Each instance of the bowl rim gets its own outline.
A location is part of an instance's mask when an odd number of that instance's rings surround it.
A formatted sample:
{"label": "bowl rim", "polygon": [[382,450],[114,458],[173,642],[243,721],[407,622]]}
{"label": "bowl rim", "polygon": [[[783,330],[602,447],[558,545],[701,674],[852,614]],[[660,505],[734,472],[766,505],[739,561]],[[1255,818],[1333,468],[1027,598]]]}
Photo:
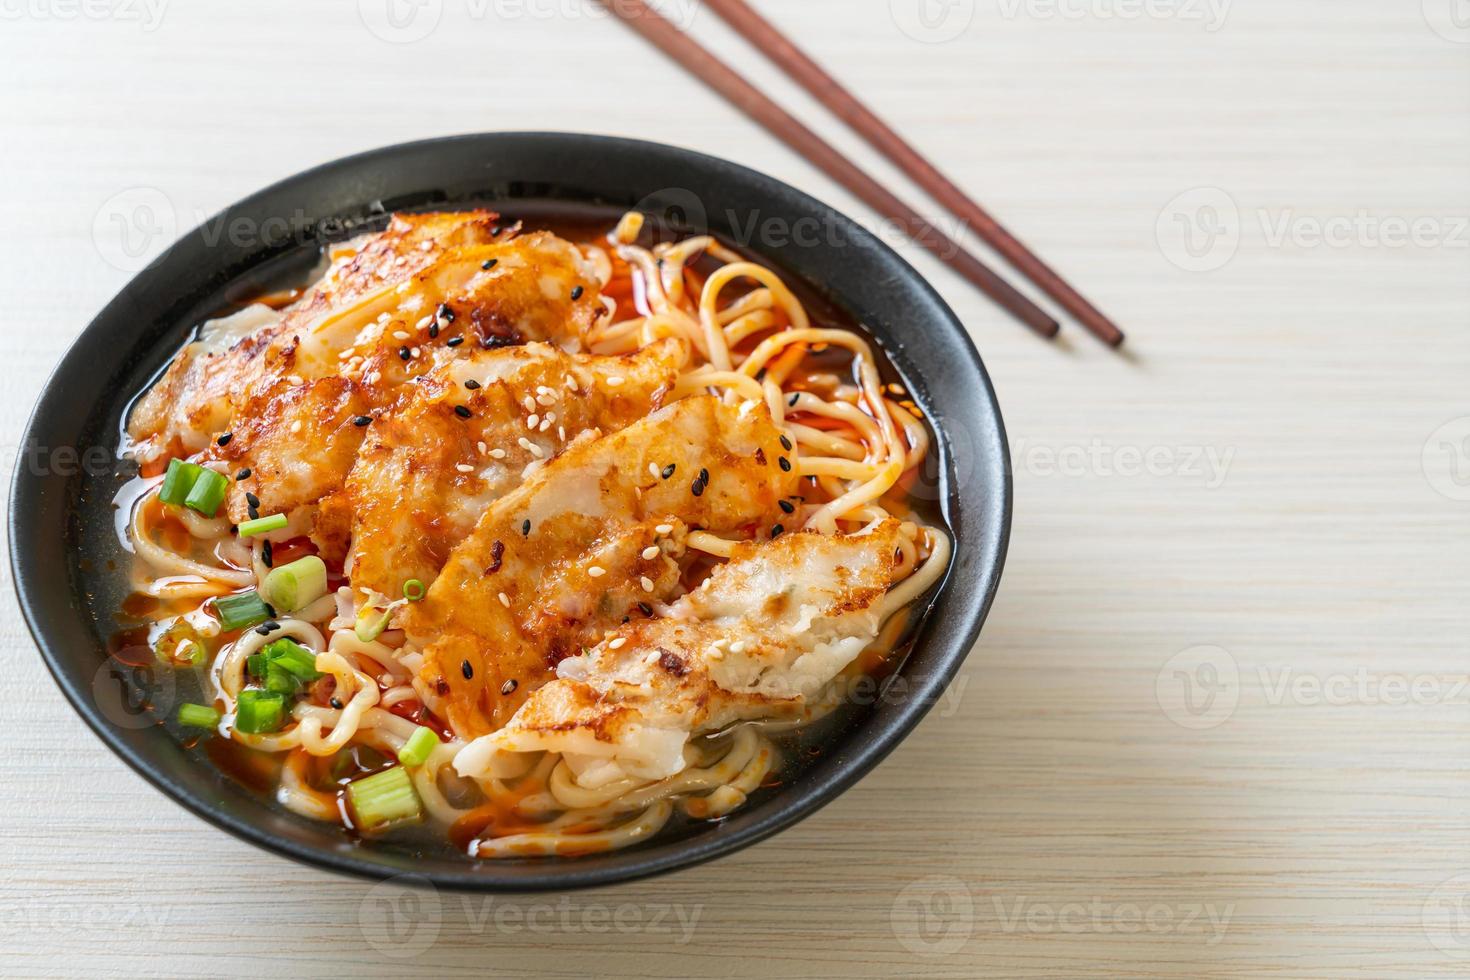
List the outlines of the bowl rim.
{"label": "bowl rim", "polygon": [[[24,621],[53,679],[77,714],[110,750],[154,787],[196,816],[246,842],[309,866],[358,878],[463,891],[521,894],[605,886],[699,865],[764,840],[821,809],[869,773],[909,735],[934,704],[938,691],[953,679],[974,646],[993,603],[1007,558],[1013,510],[1013,482],[1005,426],[993,385],[971,337],[934,287],[898,253],[854,220],[803,191],[749,167],[683,147],[616,136],[552,131],[498,131],[471,133],[391,144],[325,162],[274,182],[223,209],[179,237],[144,269],[136,271],[70,344],[49,375],[25,424],[21,446],[33,445],[54,406],[61,382],[104,338],[105,324],[117,315],[137,281],[184,249],[201,230],[291,189],[436,148],[517,143],[542,144],[548,149],[586,153],[589,149],[660,155],[688,166],[735,177],[761,195],[831,216],[856,243],[874,252],[911,289],[918,291],[937,315],[923,319],[926,329],[941,331],[963,352],[965,372],[977,379],[993,443],[983,448],[1001,480],[985,489],[1000,496],[987,522],[972,533],[988,535],[992,559],[975,572],[983,585],[969,618],[922,686],[875,732],[873,717],[862,720],[855,751],[844,755],[843,764],[806,787],[787,786],[765,803],[761,816],[730,833],[706,832],[679,842],[664,854],[643,853],[639,847],[598,856],[619,856],[581,869],[575,859],[511,877],[485,870],[492,863],[467,861],[463,872],[426,871],[405,873],[359,858],[359,849],[329,850],[291,840],[231,813],[170,778],[140,750],[119,736],[83,685],[74,683],[47,631],[43,602],[32,580],[37,528],[25,519],[41,505],[39,479],[31,479],[25,467],[17,466],[11,481],[7,525],[14,590]],[[935,597],[955,586],[953,565]],[[935,424],[936,440],[948,446],[948,435]],[[468,206],[447,201],[446,211]]]}

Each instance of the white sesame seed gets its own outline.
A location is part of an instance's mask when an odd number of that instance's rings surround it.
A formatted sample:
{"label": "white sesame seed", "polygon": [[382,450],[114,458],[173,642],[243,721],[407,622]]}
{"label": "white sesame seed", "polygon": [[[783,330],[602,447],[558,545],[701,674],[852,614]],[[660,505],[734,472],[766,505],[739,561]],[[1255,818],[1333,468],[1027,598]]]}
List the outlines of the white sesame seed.
{"label": "white sesame seed", "polygon": [[456,464],[456,470],[461,473],[473,473],[474,467],[468,464]]}
{"label": "white sesame seed", "polygon": [[654,588],[654,583],[648,576],[642,576],[640,582],[640,583],[644,591],[648,592],[652,592]]}
{"label": "white sesame seed", "polygon": [[672,525],[668,524],[661,524],[655,527],[656,534],[665,535],[672,533],[673,529]]}
{"label": "white sesame seed", "polygon": [[408,339],[411,335],[406,331],[400,331],[394,331],[392,335],[395,339],[402,340]]}
{"label": "white sesame seed", "polygon": [[534,430],[537,426],[540,420],[539,415],[532,413],[527,420],[527,428]]}
{"label": "white sesame seed", "polygon": [[495,459],[504,459],[507,453],[502,449],[496,448],[489,451],[490,456]]}
{"label": "white sesame seed", "polygon": [[736,640],[730,644],[729,648],[732,653],[738,654],[742,652],[746,649],[746,642],[743,640]]}
{"label": "white sesame seed", "polygon": [[290,384],[298,386],[304,384],[304,380],[301,376],[293,374],[287,377],[287,380]]}
{"label": "white sesame seed", "polygon": [[557,433],[558,431],[558,437],[560,441],[565,441],[566,437],[565,428],[562,426],[558,426]]}
{"label": "white sesame seed", "polygon": [[531,442],[524,437],[518,438],[518,444],[529,452],[538,459],[544,458],[545,454],[543,450],[537,445]]}
{"label": "white sesame seed", "polygon": [[712,647],[707,653],[707,657],[709,660],[718,661],[723,659],[724,653],[716,647]]}
{"label": "white sesame seed", "polygon": [[537,403],[543,406],[551,406],[556,403],[556,399],[544,394],[538,394],[535,399]]}
{"label": "white sesame seed", "polygon": [[624,378],[620,376],[609,376],[606,383],[611,387],[616,387],[622,385],[624,382]]}
{"label": "white sesame seed", "polygon": [[588,568],[588,573],[589,577],[596,578],[602,577],[606,573],[604,569],[599,566],[592,566]]}
{"label": "white sesame seed", "polygon": [[569,374],[565,376],[565,384],[568,389],[574,392],[579,390],[578,384],[576,380],[572,375]]}
{"label": "white sesame seed", "polygon": [[641,556],[644,560],[651,560],[656,558],[661,554],[660,549],[656,546],[649,546],[642,551]]}
{"label": "white sesame seed", "polygon": [[482,455],[487,452],[487,444],[483,441],[479,441],[477,444],[477,451]]}
{"label": "white sesame seed", "polygon": [[411,356],[416,358],[420,356],[421,351],[419,347],[415,346],[410,351]]}
{"label": "white sesame seed", "polygon": [[658,466],[654,463],[650,462],[648,465],[648,469],[651,475],[657,478],[660,472]]}
{"label": "white sesame seed", "polygon": [[656,649],[651,651],[643,657],[645,663],[651,664],[657,661],[660,656],[660,651]]}
{"label": "white sesame seed", "polygon": [[434,320],[433,315],[426,315],[416,322],[416,329],[421,330],[426,330]]}
{"label": "white sesame seed", "polygon": [[620,649],[626,642],[626,637],[617,637],[608,644],[608,648],[612,650]]}
{"label": "white sesame seed", "polygon": [[433,241],[426,241],[420,244],[420,249],[423,251],[428,251],[432,250],[433,246]]}
{"label": "white sesame seed", "polygon": [[290,432],[294,434],[299,433],[302,427],[302,422],[300,419],[293,421],[290,427]]}
{"label": "white sesame seed", "polygon": [[549,428],[552,423],[552,418],[548,416],[542,420],[538,428],[538,431],[544,432]]}
{"label": "white sesame seed", "polygon": [[505,608],[510,608],[510,601],[508,597],[503,591],[498,594],[498,599]]}
{"label": "white sesame seed", "polygon": [[366,381],[371,384],[377,383],[381,378],[381,372],[376,370],[375,370],[366,376]]}
{"label": "white sesame seed", "polygon": [[536,409],[536,404],[534,399],[529,395],[524,398],[522,403],[525,407],[527,412],[535,413]]}

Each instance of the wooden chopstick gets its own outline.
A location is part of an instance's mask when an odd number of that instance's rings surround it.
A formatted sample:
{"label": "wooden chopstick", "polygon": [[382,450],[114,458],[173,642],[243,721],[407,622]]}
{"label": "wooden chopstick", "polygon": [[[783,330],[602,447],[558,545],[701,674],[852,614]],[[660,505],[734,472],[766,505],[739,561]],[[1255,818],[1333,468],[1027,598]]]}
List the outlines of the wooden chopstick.
{"label": "wooden chopstick", "polygon": [[900,224],[913,240],[925,247],[1026,325],[1045,337],[1056,336],[1060,324],[956,242],[952,240],[774,102],[642,0],[604,0],[602,5],[634,30],[885,217]]}
{"label": "wooden chopstick", "polygon": [[943,206],[966,223],[981,238],[1101,340],[1116,348],[1125,338],[1116,325],[1009,232],[996,219],[915,150],[885,122],[743,0],[703,0],[709,8],[898,167]]}

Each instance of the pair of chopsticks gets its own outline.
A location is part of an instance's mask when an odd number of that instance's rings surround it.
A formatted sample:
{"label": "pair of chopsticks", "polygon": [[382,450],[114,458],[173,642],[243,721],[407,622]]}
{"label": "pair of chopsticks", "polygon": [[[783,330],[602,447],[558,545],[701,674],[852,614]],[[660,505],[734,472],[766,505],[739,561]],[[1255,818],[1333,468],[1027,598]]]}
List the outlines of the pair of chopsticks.
{"label": "pair of chopsticks", "polygon": [[[630,27],[874,209],[901,226],[915,242],[929,250],[1026,325],[1048,339],[1058,334],[1059,323],[959,244],[938,229],[722,61],[641,0],[602,0],[604,6]],[[1121,330],[878,117],[743,0],[704,0],[704,4],[879,151],[1103,342],[1116,348],[1124,340]]]}

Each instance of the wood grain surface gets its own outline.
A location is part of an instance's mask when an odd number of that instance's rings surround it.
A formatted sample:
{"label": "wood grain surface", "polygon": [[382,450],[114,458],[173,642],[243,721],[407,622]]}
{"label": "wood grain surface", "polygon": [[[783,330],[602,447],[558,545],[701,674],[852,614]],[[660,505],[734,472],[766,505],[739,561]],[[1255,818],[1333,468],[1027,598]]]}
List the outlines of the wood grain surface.
{"label": "wood grain surface", "polygon": [[[1019,328],[930,256],[899,244],[968,323],[998,387],[1013,444],[1017,507],[1009,564],[990,623],[949,697],[886,763],[833,805],[777,838],[708,866],[632,886],[530,899],[415,893],[328,876],[256,850],[188,815],[124,767],[83,727],[46,675],[12,600],[0,607],[0,974],[11,976],[957,977],[1453,977],[1470,975],[1470,388],[1470,8],[1455,0],[762,0],[757,4],[1129,331],[1121,357],[1073,326],[1053,345]],[[206,214],[314,163],[395,141],[473,130],[553,128],[623,134],[693,147],[771,172],[875,226],[877,218],[583,0],[422,0],[389,19],[387,1],[0,0],[0,145],[7,233],[0,237],[0,423],[7,470],[42,381],[73,338],[141,261]],[[705,11],[691,29],[908,198],[919,196]]]}

